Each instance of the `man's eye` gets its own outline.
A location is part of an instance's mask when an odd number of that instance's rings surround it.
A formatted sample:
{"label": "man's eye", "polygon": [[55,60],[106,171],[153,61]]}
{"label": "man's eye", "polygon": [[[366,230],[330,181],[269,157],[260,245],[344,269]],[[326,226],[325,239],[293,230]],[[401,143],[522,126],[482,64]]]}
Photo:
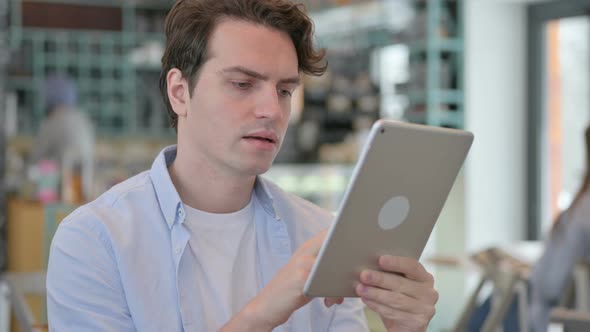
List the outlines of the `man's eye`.
{"label": "man's eye", "polygon": [[247,82],[232,82],[232,85],[237,88],[240,89],[244,90],[249,88],[251,87],[251,83]]}
{"label": "man's eye", "polygon": [[292,96],[292,91],[284,89],[279,89],[278,91],[281,96],[286,96],[284,97],[291,96]]}

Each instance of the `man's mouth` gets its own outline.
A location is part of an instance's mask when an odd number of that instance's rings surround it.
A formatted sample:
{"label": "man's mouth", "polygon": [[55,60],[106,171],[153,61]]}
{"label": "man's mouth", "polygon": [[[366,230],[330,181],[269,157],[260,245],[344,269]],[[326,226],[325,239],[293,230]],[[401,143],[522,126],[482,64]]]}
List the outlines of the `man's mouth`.
{"label": "man's mouth", "polygon": [[245,139],[252,139],[275,144],[278,140],[278,138],[274,132],[270,131],[262,131],[254,133],[244,136]]}
{"label": "man's mouth", "polygon": [[249,139],[253,139],[260,140],[272,143],[275,143],[275,141],[271,139],[263,137],[251,136],[246,136],[243,138]]}

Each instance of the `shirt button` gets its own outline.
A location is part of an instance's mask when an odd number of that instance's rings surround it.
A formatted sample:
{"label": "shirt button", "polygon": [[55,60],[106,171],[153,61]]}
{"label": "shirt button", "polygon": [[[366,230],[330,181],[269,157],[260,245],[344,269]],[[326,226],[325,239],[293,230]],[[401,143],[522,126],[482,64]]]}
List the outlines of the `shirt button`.
{"label": "shirt button", "polygon": [[180,207],[178,210],[178,215],[182,217],[184,213],[182,209]]}
{"label": "shirt button", "polygon": [[178,246],[175,250],[175,251],[178,255],[181,251],[181,250]]}

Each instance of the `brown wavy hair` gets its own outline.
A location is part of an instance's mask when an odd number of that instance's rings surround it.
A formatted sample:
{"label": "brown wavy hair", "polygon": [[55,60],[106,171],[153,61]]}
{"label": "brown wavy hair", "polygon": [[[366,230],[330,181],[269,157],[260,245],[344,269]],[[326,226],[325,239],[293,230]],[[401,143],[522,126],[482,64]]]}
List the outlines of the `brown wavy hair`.
{"label": "brown wavy hair", "polygon": [[171,69],[177,68],[188,81],[191,97],[198,77],[199,69],[207,60],[207,47],[209,39],[217,23],[223,18],[235,19],[262,25],[287,33],[293,42],[297,54],[299,71],[310,75],[319,76],[325,72],[327,65],[323,60],[325,55],[325,49],[316,49],[313,44],[313,23],[307,14],[302,4],[295,4],[288,0],[179,0],[173,6],[167,16],[165,24],[166,44],[162,60],[162,68],[159,85],[162,96],[170,118],[172,127],[176,129],[178,119],[172,108],[168,97],[166,76]]}

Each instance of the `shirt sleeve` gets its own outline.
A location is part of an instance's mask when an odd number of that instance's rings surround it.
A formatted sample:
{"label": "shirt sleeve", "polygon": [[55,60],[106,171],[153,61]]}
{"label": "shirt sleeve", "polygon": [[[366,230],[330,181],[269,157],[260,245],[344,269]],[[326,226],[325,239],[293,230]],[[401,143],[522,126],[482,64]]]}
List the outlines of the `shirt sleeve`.
{"label": "shirt sleeve", "polygon": [[534,331],[545,331],[548,323],[550,309],[558,303],[572,275],[573,270],[576,264],[581,261],[588,249],[588,237],[589,233],[587,223],[572,219],[573,220],[562,220],[555,231],[550,236],[546,244],[544,252],[542,256],[535,266],[531,278],[532,297],[531,306],[531,315],[530,319],[535,326]]}
{"label": "shirt sleeve", "polygon": [[106,229],[103,224],[89,213],[84,212],[76,212],[61,223],[51,244],[47,275],[47,302],[48,320],[50,331],[136,331],[128,309],[115,258]]}
{"label": "shirt sleeve", "polygon": [[331,323],[330,323],[328,331],[333,332],[356,332],[369,331],[366,317],[364,311],[365,306],[359,298],[346,298],[344,302],[336,307]]}

